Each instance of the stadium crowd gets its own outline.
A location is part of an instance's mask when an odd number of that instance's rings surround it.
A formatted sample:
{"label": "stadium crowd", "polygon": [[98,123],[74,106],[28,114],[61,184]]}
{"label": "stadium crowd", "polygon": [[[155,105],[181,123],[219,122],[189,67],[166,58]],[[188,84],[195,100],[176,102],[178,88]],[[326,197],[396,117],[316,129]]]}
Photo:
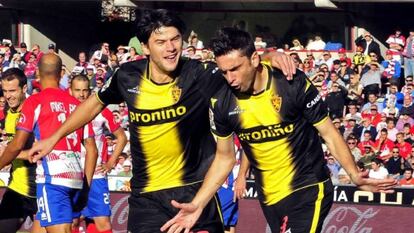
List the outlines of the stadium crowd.
{"label": "stadium crowd", "polygon": [[[399,29],[384,42],[389,47],[385,52],[385,57],[382,57],[379,45],[368,31],[355,40],[355,54],[342,48],[335,50],[327,50],[327,44],[318,35],[305,46],[296,38],[292,40],[292,46],[284,45],[284,49],[268,48],[260,35],[256,35],[255,46],[260,52],[274,50],[289,54],[293,58],[298,69],[304,72],[320,92],[320,96],[327,104],[332,120],[345,139],[360,169],[366,171],[367,176],[377,178],[391,176],[399,179],[401,185],[414,185],[412,177],[414,165],[414,112],[413,93],[414,85],[413,77],[414,71],[414,30],[411,30],[406,39]],[[76,65],[71,71],[63,64],[60,87],[66,90],[70,88],[72,77],[79,74],[85,74],[90,81],[90,89],[95,92],[104,86],[105,81],[113,74],[117,67],[127,62],[145,58],[139,43],[131,43],[127,46],[121,45],[117,46],[115,51],[110,49],[110,44],[104,41],[97,49],[79,52]],[[20,43],[19,49],[15,49],[9,40],[3,40],[3,51],[0,55],[0,73],[12,67],[22,69],[28,78],[27,96],[38,93],[41,89],[37,72],[37,64],[44,53],[56,53],[56,45],[50,44],[47,51],[43,51],[36,43],[29,51],[25,42]],[[187,58],[200,60],[204,62],[214,61],[213,53],[205,46],[193,30],[185,44],[186,48],[182,55]],[[115,167],[109,174],[115,176],[132,177],[131,153],[127,144]],[[327,149],[325,155],[334,183],[349,184],[350,178]],[[128,132],[128,111],[125,103],[110,107],[116,121]],[[5,97],[0,92],[0,132],[3,132],[5,115],[8,108]],[[108,130],[106,134],[109,155],[111,154],[117,141]],[[8,136],[3,133],[1,149],[4,149]],[[129,190],[123,184],[122,190]],[[1,171],[6,171],[11,167],[7,167]],[[316,57],[313,53],[321,55]]]}

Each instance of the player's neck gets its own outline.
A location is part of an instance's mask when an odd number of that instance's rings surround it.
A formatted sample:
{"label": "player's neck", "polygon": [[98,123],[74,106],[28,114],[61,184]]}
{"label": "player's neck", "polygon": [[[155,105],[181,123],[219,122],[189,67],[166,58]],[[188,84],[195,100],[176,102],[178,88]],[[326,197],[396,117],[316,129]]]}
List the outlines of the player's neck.
{"label": "player's neck", "polygon": [[59,88],[59,80],[55,78],[51,77],[42,77],[40,80],[40,82],[42,89],[53,88]]}
{"label": "player's neck", "polygon": [[257,94],[262,92],[266,88],[268,80],[268,73],[267,68],[260,64],[256,70],[255,79],[253,86],[253,94]]}
{"label": "player's neck", "polygon": [[150,70],[148,79],[149,78],[154,82],[158,84],[162,84],[169,83],[173,81],[174,81],[173,72],[168,72],[160,70],[157,66],[150,64],[149,67]]}

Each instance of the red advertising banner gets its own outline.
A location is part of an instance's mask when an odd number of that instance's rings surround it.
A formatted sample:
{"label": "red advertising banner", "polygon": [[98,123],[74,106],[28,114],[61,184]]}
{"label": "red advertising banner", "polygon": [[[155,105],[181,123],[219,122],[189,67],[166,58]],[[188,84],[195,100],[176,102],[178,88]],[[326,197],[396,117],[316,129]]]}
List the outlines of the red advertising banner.
{"label": "red advertising banner", "polygon": [[[397,200],[412,199],[414,189],[397,190],[395,194],[383,197],[379,194],[374,195],[373,200],[379,199],[379,203],[373,203],[368,192],[362,192],[354,188],[336,186],[337,192],[336,201],[325,221],[322,233],[410,233],[414,232],[413,228],[412,219],[413,208],[409,207],[412,203],[402,203]],[[259,204],[256,199],[244,199],[239,202],[240,206],[240,212],[239,221],[237,227],[237,233],[270,233],[270,230],[263,215]],[[129,193],[119,192],[112,192],[111,196],[112,214],[111,219],[114,233],[127,233],[126,228],[128,216],[128,201]],[[31,225],[31,221],[26,221],[21,230],[22,232],[29,231]],[[0,198],[5,190],[4,188],[0,188]],[[344,202],[345,198],[348,201]]]}

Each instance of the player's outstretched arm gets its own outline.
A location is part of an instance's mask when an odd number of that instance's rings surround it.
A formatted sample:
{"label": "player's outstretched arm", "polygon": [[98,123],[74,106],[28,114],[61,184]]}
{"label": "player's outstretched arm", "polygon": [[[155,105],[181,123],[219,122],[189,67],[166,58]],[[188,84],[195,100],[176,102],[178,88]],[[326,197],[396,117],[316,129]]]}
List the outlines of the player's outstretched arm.
{"label": "player's outstretched arm", "polygon": [[276,68],[280,69],[287,78],[289,80],[291,80],[296,72],[296,67],[294,62],[292,58],[288,55],[284,53],[273,51],[271,52],[267,52],[262,55],[261,58],[266,61],[270,61],[271,65]]}
{"label": "player's outstretched arm", "polygon": [[122,152],[128,140],[125,133],[124,129],[121,127],[120,127],[112,133],[114,134],[114,135],[117,141],[113,153],[110,158],[104,166],[103,165],[104,172],[110,172],[115,166],[118,158]]}
{"label": "player's outstretched arm", "polygon": [[236,178],[234,186],[234,193],[233,202],[236,202],[237,199],[241,199],[245,197],[244,196],[246,189],[246,177],[248,170],[250,166],[250,163],[244,151],[242,151],[242,155],[240,167],[237,178]]}
{"label": "player's outstretched arm", "polygon": [[204,208],[224,182],[230,172],[235,164],[235,155],[232,136],[225,139],[218,139],[215,158],[212,163],[207,173],[203,183],[200,189],[190,203],[179,203],[174,200],[171,203],[174,207],[180,209],[176,216],[170,220],[161,227],[161,231],[164,232],[168,230],[168,233],[181,232],[189,233],[201,214]]}
{"label": "player's outstretched arm", "polygon": [[30,135],[31,134],[27,132],[22,130],[17,130],[15,135],[12,141],[8,144],[3,153],[0,157],[0,169],[4,168],[5,166],[9,164],[20,154],[24,147],[24,146]]}
{"label": "player's outstretched arm", "polygon": [[339,132],[334,126],[329,118],[322,123],[316,126],[317,129],[322,137],[325,141],[328,148],[331,153],[339,162],[345,170],[350,177],[353,183],[359,187],[362,190],[374,192],[382,192],[391,193],[393,192],[392,188],[397,184],[396,180],[392,178],[382,179],[377,179],[363,178],[363,174],[358,171],[356,164],[352,155],[348,147]]}
{"label": "player's outstretched arm", "polygon": [[100,113],[104,106],[97,98],[95,95],[91,95],[87,100],[80,104],[64,123],[52,136],[33,145],[33,146],[29,151],[29,159],[31,162],[35,162],[49,153],[60,139],[76,130],[92,120]]}

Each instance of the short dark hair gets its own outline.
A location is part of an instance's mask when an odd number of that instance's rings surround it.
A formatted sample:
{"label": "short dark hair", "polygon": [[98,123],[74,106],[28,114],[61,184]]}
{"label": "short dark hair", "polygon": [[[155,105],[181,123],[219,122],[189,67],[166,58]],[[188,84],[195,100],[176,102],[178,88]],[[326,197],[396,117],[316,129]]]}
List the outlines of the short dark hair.
{"label": "short dark hair", "polygon": [[88,82],[88,86],[89,86],[90,81],[86,76],[82,74],[80,74],[73,76],[73,78],[71,79],[71,83],[72,82],[76,80],[79,81]]}
{"label": "short dark hair", "polygon": [[15,79],[17,79],[19,82],[19,87],[23,88],[23,86],[27,84],[27,78],[23,71],[21,69],[17,68],[10,68],[8,69],[2,73],[1,79],[2,81],[4,80],[11,81]]}
{"label": "short dark hair", "polygon": [[413,169],[411,168],[406,168],[405,167],[404,172],[409,171],[412,173],[413,173]]}
{"label": "short dark hair", "polygon": [[230,27],[226,27],[216,31],[215,37],[211,40],[211,44],[213,52],[216,57],[224,55],[234,50],[240,50],[241,54],[249,57],[255,52],[255,48],[253,40],[251,36],[248,32],[234,28]]}
{"label": "short dark hair", "polygon": [[147,44],[151,33],[157,30],[162,27],[175,27],[183,35],[186,27],[184,22],[179,18],[177,14],[172,12],[165,9],[160,9],[152,10],[146,9],[139,12],[140,16],[137,22],[137,31],[136,36],[142,43]]}

